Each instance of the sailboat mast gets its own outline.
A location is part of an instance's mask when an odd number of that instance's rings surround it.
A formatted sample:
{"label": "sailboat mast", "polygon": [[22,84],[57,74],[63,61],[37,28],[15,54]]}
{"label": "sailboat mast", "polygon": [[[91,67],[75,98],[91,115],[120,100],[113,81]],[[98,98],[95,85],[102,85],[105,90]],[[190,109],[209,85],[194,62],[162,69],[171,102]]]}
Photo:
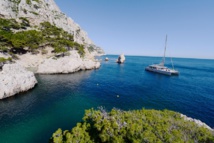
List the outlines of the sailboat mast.
{"label": "sailboat mast", "polygon": [[165,60],[165,57],[167,44],[167,36],[166,34],[165,45],[164,54],[162,63],[164,67]]}

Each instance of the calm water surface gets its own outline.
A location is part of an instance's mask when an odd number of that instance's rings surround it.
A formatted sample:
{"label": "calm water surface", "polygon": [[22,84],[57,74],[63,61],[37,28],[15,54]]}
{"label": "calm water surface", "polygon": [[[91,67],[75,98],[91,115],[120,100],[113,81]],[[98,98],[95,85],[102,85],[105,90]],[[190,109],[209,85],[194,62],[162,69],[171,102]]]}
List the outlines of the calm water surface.
{"label": "calm water surface", "polygon": [[107,56],[99,57],[103,61],[100,69],[96,70],[78,72],[78,73],[62,75],[37,75],[36,77],[39,83],[35,88],[29,91],[7,99],[0,101],[0,142],[5,143],[26,143],[31,142],[35,143],[42,142],[48,142],[49,138],[56,129],[60,127],[64,130],[67,129],[69,130],[77,124],[82,119],[85,109],[94,108],[102,106],[109,110],[114,107],[126,110],[146,108],[147,109],[168,109],[177,111],[193,118],[199,119],[214,128],[214,60],[188,59],[174,58],[174,67],[180,71],[180,75],[171,77],[147,72],[144,70],[147,65],[159,62],[162,58],[154,57],[126,56],[126,63],[119,65],[115,63],[117,56],[112,56],[108,55],[109,61],[104,63],[103,59]]}

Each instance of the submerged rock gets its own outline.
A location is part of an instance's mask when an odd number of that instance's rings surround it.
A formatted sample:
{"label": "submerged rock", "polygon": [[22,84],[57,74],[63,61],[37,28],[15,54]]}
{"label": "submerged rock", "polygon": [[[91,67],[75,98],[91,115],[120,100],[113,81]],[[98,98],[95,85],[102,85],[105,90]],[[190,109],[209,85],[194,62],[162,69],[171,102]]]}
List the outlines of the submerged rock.
{"label": "submerged rock", "polygon": [[28,71],[20,65],[18,64],[5,64],[3,67],[2,72],[0,72],[0,99],[6,98],[14,95],[18,93],[26,91],[34,87],[37,82],[37,81],[33,73],[33,72]]}
{"label": "submerged rock", "polygon": [[117,58],[119,59],[115,62],[120,63],[124,63],[125,62],[125,58],[124,54],[122,54]]}

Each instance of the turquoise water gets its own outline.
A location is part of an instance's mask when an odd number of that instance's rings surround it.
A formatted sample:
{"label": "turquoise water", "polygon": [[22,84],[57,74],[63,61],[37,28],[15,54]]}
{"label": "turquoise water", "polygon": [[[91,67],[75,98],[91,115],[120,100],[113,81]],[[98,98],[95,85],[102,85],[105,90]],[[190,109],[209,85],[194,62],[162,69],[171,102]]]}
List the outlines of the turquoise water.
{"label": "turquoise water", "polygon": [[[126,56],[126,63],[120,65],[115,63],[117,56],[112,56],[108,55],[109,61],[107,62],[103,61],[100,69],[96,70],[78,72],[73,74],[59,75],[37,75],[36,77],[39,83],[35,88],[29,91],[7,99],[0,101],[0,142],[5,143],[26,143],[31,142],[35,143],[42,142],[47,142],[52,133],[59,127],[70,130],[77,122],[81,121],[85,109],[94,108],[102,106],[109,110],[114,107],[126,110],[146,108],[149,109],[168,109],[180,112],[194,118],[199,119],[214,128],[214,60],[188,59],[177,58],[173,59],[175,67],[180,71],[180,75],[172,77],[168,76],[151,73],[144,70],[147,65],[159,62],[162,58],[155,57]],[[104,59],[106,56],[98,58]]]}

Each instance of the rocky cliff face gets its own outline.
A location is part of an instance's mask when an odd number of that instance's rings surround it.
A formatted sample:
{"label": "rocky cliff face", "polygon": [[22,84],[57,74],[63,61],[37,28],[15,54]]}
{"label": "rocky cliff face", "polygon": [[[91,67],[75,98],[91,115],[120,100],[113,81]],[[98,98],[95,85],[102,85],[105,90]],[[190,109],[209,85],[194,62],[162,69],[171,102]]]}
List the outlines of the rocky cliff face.
{"label": "rocky cliff face", "polygon": [[26,91],[34,87],[37,82],[37,81],[33,73],[33,72],[28,71],[26,70],[21,66],[17,64],[6,64],[3,66],[3,70],[0,73],[0,99],[6,98],[14,95],[18,93]]}
{"label": "rocky cliff face", "polygon": [[96,69],[100,67],[100,63],[92,60],[90,59],[84,59],[80,58],[79,54],[75,51],[71,51],[70,54],[70,56],[68,56],[57,59],[52,58],[46,59],[40,64],[39,63],[38,69],[36,73],[41,74],[49,74],[66,73],[72,73],[81,70],[85,70]]}
{"label": "rocky cliff face", "polygon": [[[20,92],[26,91],[34,87],[37,82],[33,73],[25,70],[25,68],[29,68],[36,73],[45,74],[70,73],[82,70],[95,69],[100,67],[100,63],[94,60],[94,56],[104,54],[104,51],[99,47],[93,44],[93,43],[88,37],[86,32],[81,29],[79,25],[75,23],[72,19],[63,14],[53,0],[0,0],[0,32],[4,34],[0,36],[0,70],[3,66],[3,69],[0,73],[0,99],[15,95]],[[6,64],[5,60],[17,63],[15,64]],[[42,39],[44,40],[37,40]]]}
{"label": "rocky cliff face", "polygon": [[7,18],[13,18],[17,20],[20,20],[17,18],[23,17],[27,18],[30,21],[31,25],[38,25],[42,22],[47,21],[56,26],[60,28],[61,28],[74,36],[74,41],[80,44],[85,44],[83,45],[90,47],[88,46],[93,45],[95,48],[94,49],[102,53],[104,53],[102,49],[101,48],[97,48],[93,43],[88,37],[86,32],[82,30],[80,26],[74,22],[71,18],[67,17],[64,13],[62,13],[54,1],[55,0],[1,0],[0,3],[0,17]]}

